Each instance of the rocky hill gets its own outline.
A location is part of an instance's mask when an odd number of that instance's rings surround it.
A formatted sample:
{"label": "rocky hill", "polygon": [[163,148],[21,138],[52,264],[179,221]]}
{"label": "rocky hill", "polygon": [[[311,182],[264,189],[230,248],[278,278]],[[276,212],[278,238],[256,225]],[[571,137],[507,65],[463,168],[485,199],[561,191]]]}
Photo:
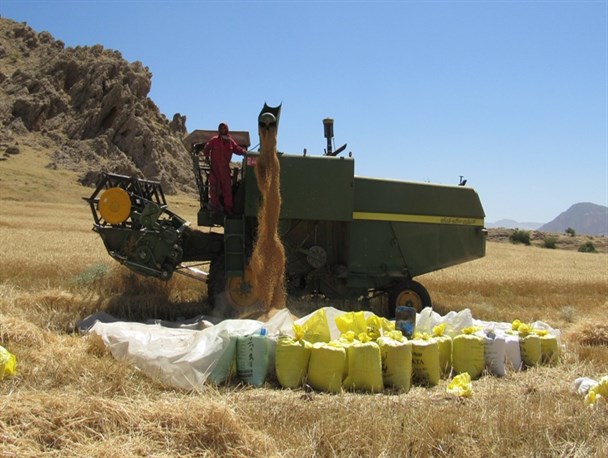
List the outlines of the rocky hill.
{"label": "rocky hill", "polygon": [[48,167],[78,171],[82,184],[92,184],[100,170],[108,170],[116,173],[139,176],[160,181],[166,193],[194,192],[190,157],[181,140],[186,136],[185,117],[176,113],[170,122],[148,96],[151,86],[152,73],[140,62],[128,63],[117,50],[104,49],[102,45],[69,48],[46,32],[35,32],[27,24],[0,17],[0,155],[2,160],[11,160],[11,156],[19,153],[19,142],[26,135],[30,146],[50,151]]}
{"label": "rocky hill", "polygon": [[541,226],[538,230],[549,232],[563,232],[569,228],[575,229],[576,233],[590,235],[608,235],[608,207],[591,203],[578,203],[573,205],[567,210],[559,215],[552,221]]}

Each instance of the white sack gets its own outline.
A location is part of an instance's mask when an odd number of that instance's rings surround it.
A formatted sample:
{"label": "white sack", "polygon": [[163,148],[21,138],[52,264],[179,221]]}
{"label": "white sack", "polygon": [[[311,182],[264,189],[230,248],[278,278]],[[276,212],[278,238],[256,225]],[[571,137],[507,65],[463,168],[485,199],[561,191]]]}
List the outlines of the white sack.
{"label": "white sack", "polygon": [[132,364],[144,373],[166,385],[183,389],[200,389],[221,356],[229,341],[229,334],[247,335],[259,331],[264,324],[254,320],[226,320],[218,324],[200,331],[129,322],[102,323],[98,321],[89,331],[100,336],[115,358]]}

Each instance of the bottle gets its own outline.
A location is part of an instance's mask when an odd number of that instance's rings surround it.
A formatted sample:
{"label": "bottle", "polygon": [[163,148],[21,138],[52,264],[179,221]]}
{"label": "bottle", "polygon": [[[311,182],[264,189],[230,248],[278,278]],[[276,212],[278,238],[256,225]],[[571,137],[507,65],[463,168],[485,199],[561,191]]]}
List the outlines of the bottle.
{"label": "bottle", "polygon": [[397,306],[395,312],[395,328],[402,332],[403,336],[409,339],[413,337],[415,331],[416,317],[416,309],[412,307],[406,306]]}

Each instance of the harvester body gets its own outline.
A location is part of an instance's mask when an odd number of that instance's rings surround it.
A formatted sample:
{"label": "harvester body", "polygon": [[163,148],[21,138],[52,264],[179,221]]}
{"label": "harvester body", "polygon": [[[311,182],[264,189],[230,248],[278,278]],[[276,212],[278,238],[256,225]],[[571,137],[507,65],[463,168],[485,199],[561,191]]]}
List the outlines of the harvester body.
{"label": "harvester body", "polygon": [[[388,316],[393,316],[397,305],[409,305],[419,309],[431,305],[430,295],[413,277],[483,257],[485,253],[484,213],[478,194],[471,188],[355,176],[355,161],[351,157],[300,155],[278,153],[280,165],[280,190],[282,199],[279,230],[286,254],[285,279],[288,294],[294,296],[317,294],[328,298],[355,300],[385,293],[389,298]],[[201,204],[197,223],[201,230],[191,230],[186,222],[168,210],[158,183],[105,174],[94,194],[88,199],[95,218],[94,229],[100,234],[109,252],[113,257],[139,273],[167,280],[174,271],[193,274],[184,266],[184,262],[210,262],[207,280],[210,302],[234,315],[256,303],[255,286],[249,282],[248,262],[256,237],[261,196],[255,174],[258,152],[248,152],[240,163],[233,166],[234,215],[221,215],[210,211],[208,204],[208,166],[199,155],[211,131],[195,131],[185,142],[191,150]],[[98,212],[103,191],[113,187],[124,188],[133,203],[129,219],[112,225]],[[242,146],[249,147],[249,134],[236,132]],[[138,195],[142,187],[149,190],[147,195]],[[142,182],[138,187],[128,183]],[[162,199],[153,199],[160,192]]]}

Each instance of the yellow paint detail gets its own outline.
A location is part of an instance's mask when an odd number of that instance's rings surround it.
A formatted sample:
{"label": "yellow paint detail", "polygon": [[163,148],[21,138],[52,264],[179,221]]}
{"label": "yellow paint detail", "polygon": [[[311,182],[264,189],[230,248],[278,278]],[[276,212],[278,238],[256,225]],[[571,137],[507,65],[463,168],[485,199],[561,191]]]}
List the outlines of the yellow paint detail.
{"label": "yellow paint detail", "polygon": [[385,221],[418,223],[435,224],[445,224],[458,225],[477,226],[484,227],[484,218],[474,218],[451,216],[416,215],[410,214],[383,213],[361,212],[353,212],[353,219],[358,220]]}
{"label": "yellow paint detail", "polygon": [[102,193],[99,199],[98,208],[102,218],[109,224],[120,224],[127,220],[130,215],[131,209],[131,202],[129,194],[123,188],[114,187],[106,190]]}

